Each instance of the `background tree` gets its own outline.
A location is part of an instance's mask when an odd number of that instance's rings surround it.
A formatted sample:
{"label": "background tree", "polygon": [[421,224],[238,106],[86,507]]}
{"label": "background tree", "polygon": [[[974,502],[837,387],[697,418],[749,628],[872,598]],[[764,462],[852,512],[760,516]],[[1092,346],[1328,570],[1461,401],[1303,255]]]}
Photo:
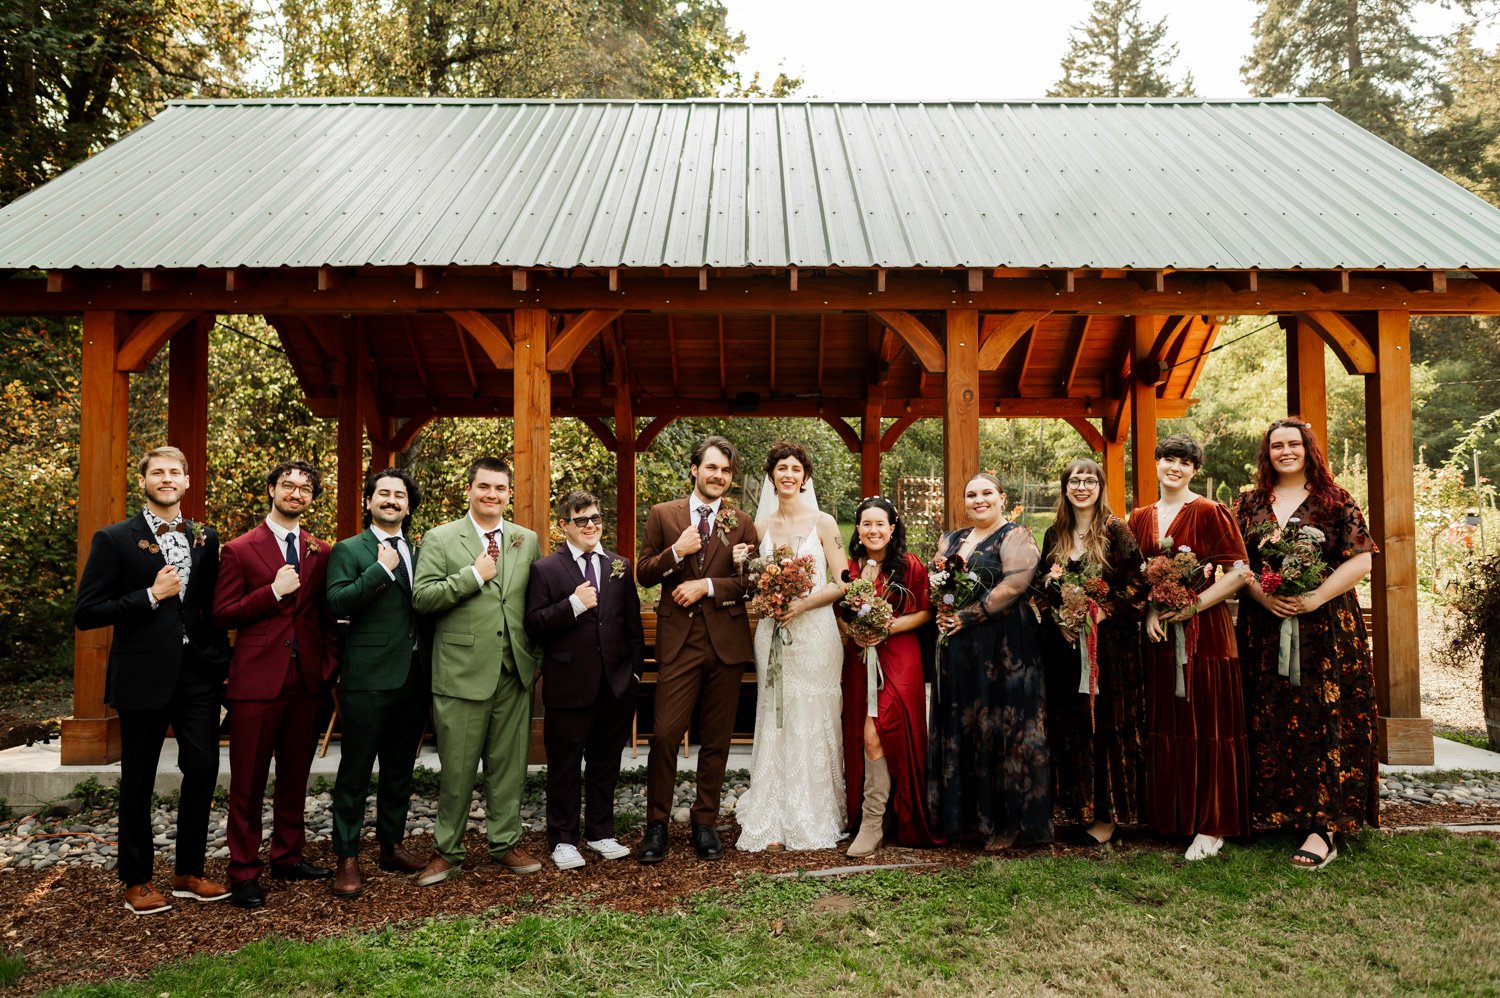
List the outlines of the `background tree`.
{"label": "background tree", "polygon": [[1191,72],[1175,84],[1168,74],[1179,53],[1176,45],[1167,41],[1166,17],[1152,23],[1142,20],[1139,0],[1094,0],[1088,18],[1069,30],[1069,47],[1060,64],[1064,75],[1047,94],[1054,97],[1153,97],[1190,96],[1194,93]]}

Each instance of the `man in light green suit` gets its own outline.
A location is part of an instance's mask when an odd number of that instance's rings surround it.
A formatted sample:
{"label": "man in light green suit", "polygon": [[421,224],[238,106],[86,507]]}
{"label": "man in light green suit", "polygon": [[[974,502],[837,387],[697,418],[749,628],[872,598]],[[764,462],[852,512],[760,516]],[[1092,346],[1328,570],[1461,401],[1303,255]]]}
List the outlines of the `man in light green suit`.
{"label": "man in light green suit", "polygon": [[529,566],[541,556],[535,533],[502,518],[513,487],[511,470],[502,460],[486,457],[472,463],[468,472],[469,515],[426,532],[413,586],[413,606],[419,613],[433,616],[432,682],[433,708],[441,767],[439,804],[434,831],[434,854],[416,880],[421,887],[439,884],[458,874],[465,855],[464,836],[477,766],[484,765],[487,840],[490,854],[509,873],[534,873],[542,864],[518,846],[522,831],[519,811],[529,740],[533,688],[540,656],[523,629]]}

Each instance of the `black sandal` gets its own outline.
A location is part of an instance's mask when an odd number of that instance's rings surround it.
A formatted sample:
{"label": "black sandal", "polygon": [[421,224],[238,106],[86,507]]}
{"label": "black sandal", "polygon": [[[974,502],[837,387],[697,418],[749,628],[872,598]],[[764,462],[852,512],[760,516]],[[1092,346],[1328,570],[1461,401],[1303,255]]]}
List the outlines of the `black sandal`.
{"label": "black sandal", "polygon": [[1294,868],[1302,870],[1317,870],[1323,868],[1337,858],[1338,852],[1331,835],[1323,829],[1312,829],[1309,834],[1318,836],[1328,848],[1326,855],[1320,856],[1308,849],[1299,849],[1292,854],[1291,861]]}

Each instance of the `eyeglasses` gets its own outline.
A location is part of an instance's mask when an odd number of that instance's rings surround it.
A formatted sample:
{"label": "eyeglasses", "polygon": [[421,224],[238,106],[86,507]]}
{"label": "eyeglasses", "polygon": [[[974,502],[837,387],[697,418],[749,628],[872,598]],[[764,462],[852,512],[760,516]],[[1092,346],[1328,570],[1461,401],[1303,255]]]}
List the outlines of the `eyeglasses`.
{"label": "eyeglasses", "polygon": [[1096,478],[1070,478],[1067,482],[1068,488],[1085,488],[1090,489],[1098,487],[1100,481]]}
{"label": "eyeglasses", "polygon": [[292,483],[285,481],[281,481],[277,486],[278,490],[289,495],[299,495],[313,496],[313,485],[301,485]]}
{"label": "eyeglasses", "polygon": [[573,525],[579,528],[585,528],[591,525],[598,526],[604,522],[604,518],[601,513],[590,516],[577,516],[570,518]]}

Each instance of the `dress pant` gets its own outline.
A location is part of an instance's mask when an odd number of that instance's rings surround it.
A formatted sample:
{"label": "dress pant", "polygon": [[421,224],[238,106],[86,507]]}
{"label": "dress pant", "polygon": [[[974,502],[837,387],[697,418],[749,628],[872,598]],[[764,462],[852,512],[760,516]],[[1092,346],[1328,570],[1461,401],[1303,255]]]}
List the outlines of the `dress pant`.
{"label": "dress pant", "polygon": [[648,761],[648,821],[668,821],[676,787],[676,754],[697,705],[700,719],[700,746],[697,773],[697,798],[691,810],[692,821],[701,824],[717,823],[722,785],[743,676],[748,663],[724,663],[716,653],[701,613],[694,613],[684,645],[671,662],[660,663],[654,702],[654,729]]}
{"label": "dress pant", "polygon": [[448,863],[461,864],[465,856],[464,836],[471,805],[475,775],[482,761],[484,767],[486,827],[489,854],[498,861],[521,837],[520,803],[526,770],[532,708],[532,695],[512,668],[502,670],[495,693],[486,700],[470,700],[434,693],[432,706],[441,768],[439,800],[434,827],[434,848]]}
{"label": "dress pant", "polygon": [[340,694],[341,757],[332,797],[333,839],[335,855],[341,859],[358,856],[371,771],[378,758],[379,772],[376,805],[376,831],[380,844],[397,845],[404,839],[418,740],[426,723],[430,693],[430,678],[415,654],[405,685],[395,690],[342,690]]}
{"label": "dress pant", "polygon": [[543,735],[547,758],[546,812],[548,845],[579,844],[580,796],[580,762],[583,766],[582,791],[586,810],[584,832],[590,842],[614,837],[614,793],[636,699],[636,684],[632,682],[624,696],[614,697],[606,677],[602,676],[596,701],[584,708],[547,708]]}
{"label": "dress pant", "polygon": [[178,768],[182,775],[175,846],[175,874],[203,876],[209,812],[219,769],[218,733],[220,685],[198,674],[195,653],[186,648],[176,688],[169,702],[161,708],[120,710],[121,762],[117,875],[126,886],[153,880],[154,851],[151,821],[152,797],[161,751],[169,724],[178,743]]}
{"label": "dress pant", "polygon": [[231,884],[257,878],[264,867],[258,856],[262,839],[262,806],[272,758],[276,764],[276,780],[273,799],[273,828],[268,860],[275,867],[292,867],[302,860],[305,841],[304,814],[309,773],[318,735],[317,717],[327,695],[309,692],[294,655],[278,697],[268,700],[233,700],[229,702],[231,779],[229,796],[228,845],[231,854],[227,873]]}

